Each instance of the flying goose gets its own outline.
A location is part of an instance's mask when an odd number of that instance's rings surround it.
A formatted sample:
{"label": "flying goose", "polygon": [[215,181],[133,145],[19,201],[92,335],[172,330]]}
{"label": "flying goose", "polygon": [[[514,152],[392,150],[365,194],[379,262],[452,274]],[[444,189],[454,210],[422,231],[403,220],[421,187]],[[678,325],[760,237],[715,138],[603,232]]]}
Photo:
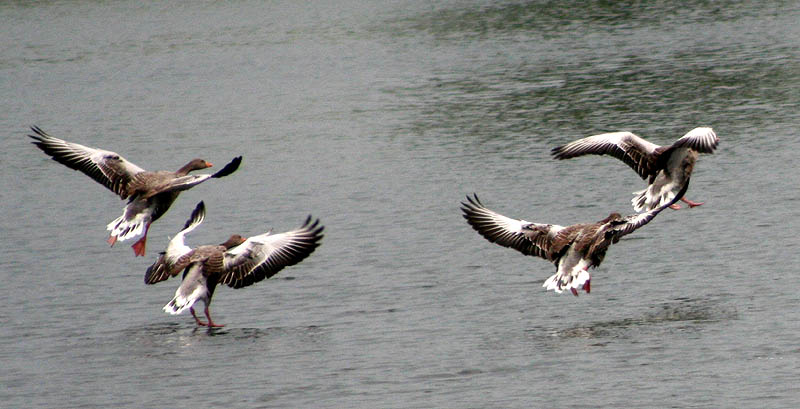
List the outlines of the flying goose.
{"label": "flying goose", "polygon": [[[271,277],[285,267],[295,265],[311,254],[320,244],[324,227],[319,225],[319,220],[313,220],[310,215],[300,228],[279,234],[267,233],[247,238],[237,235],[233,235],[223,243],[216,245],[204,245],[192,249],[184,243],[185,235],[201,224],[205,216],[205,203],[199,202],[183,229],[168,243],[167,248],[147,270],[144,278],[145,284],[153,284],[168,279],[183,271],[183,279],[172,300],[162,310],[173,315],[179,314],[188,308],[198,326],[220,327],[224,326],[213,322],[210,316],[209,307],[215,288],[219,282],[235,289],[242,288]],[[201,321],[197,316],[193,307],[198,300],[204,303],[207,322]]]}
{"label": "flying goose", "polygon": [[114,152],[93,148],[52,137],[34,125],[31,129],[36,135],[27,135],[34,140],[34,144],[56,161],[72,169],[82,172],[128,201],[122,215],[107,225],[107,229],[110,233],[108,243],[112,246],[118,241],[126,240],[144,233],[140,240],[132,246],[136,256],[144,256],[147,235],[150,225],[164,214],[182,191],[187,190],[208,179],[224,177],[236,171],[241,161],[241,156],[235,158],[221,170],[212,175],[207,174],[189,175],[190,172],[211,167],[211,163],[201,159],[194,159],[176,171],[146,171]]}
{"label": "flying goose", "polygon": [[669,146],[658,146],[630,132],[619,132],[600,134],[580,139],[552,149],[552,155],[557,159],[567,159],[588,154],[611,155],[623,161],[636,171],[643,180],[649,178],[647,189],[632,193],[636,196],[632,200],[633,207],[637,212],[653,210],[671,202],[674,210],[680,209],[680,205],[674,202],[676,198],[685,202],[691,207],[701,206],[703,202],[694,202],[676,194],[688,184],[698,153],[713,153],[719,143],[719,139],[711,127],[698,127],[689,132]]}
{"label": "flying goose", "polygon": [[649,223],[665,206],[646,212],[623,217],[618,213],[612,213],[604,219],[594,223],[583,223],[564,227],[559,225],[534,223],[523,220],[509,218],[486,208],[474,193],[474,197],[467,196],[467,202],[462,202],[463,216],[472,227],[486,239],[502,246],[512,248],[526,255],[536,256],[555,263],[557,271],[544,282],[543,287],[559,293],[568,288],[576,297],[580,288],[589,293],[591,289],[589,268],[599,266],[603,260],[610,245],[618,242],[620,238]]}

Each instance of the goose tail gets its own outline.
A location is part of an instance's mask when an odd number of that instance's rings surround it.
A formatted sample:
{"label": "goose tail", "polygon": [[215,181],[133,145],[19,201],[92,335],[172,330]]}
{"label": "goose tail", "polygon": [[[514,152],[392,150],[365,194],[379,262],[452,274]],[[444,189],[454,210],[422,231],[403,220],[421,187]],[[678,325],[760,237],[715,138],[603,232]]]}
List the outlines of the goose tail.
{"label": "goose tail", "polygon": [[588,294],[591,290],[591,275],[588,270],[589,266],[582,262],[568,272],[564,271],[558,271],[547,279],[542,285],[547,291],[552,290],[557,293],[561,293],[565,290],[569,290],[573,295],[578,296],[578,291],[583,290]]}

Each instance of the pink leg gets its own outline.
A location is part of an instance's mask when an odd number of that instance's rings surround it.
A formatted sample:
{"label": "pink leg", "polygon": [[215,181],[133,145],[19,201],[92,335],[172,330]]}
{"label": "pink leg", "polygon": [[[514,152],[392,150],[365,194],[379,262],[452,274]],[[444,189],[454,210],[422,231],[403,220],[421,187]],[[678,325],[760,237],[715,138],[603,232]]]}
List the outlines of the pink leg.
{"label": "pink leg", "polygon": [[195,311],[194,311],[193,307],[190,307],[190,311],[195,320],[197,325],[202,326],[207,326],[208,324],[199,320],[199,319],[196,315]]}
{"label": "pink leg", "polygon": [[584,285],[583,288],[584,290],[587,294],[590,293],[591,289],[590,284],[590,280],[587,280]]}
{"label": "pink leg", "polygon": [[694,202],[684,197],[685,198],[681,198],[681,201],[683,201],[688,204],[690,208],[693,208],[704,204],[704,202]]}
{"label": "pink leg", "polygon": [[577,290],[574,288],[570,288],[571,291],[573,295],[577,297],[579,295]]}
{"label": "pink leg", "polygon": [[115,243],[116,243],[117,239],[117,237],[115,236],[109,236],[109,238],[107,240],[108,243],[112,248]]}
{"label": "pink leg", "polygon": [[224,324],[215,324],[212,320],[210,316],[208,307],[207,304],[204,311],[208,321],[208,326],[211,327],[224,327]]}
{"label": "pink leg", "polygon": [[669,207],[674,210],[678,210],[681,209],[681,205],[677,203],[675,203],[669,206]]}
{"label": "pink leg", "polygon": [[132,245],[133,251],[134,249],[135,256],[145,256],[145,250],[147,235],[149,229],[150,223],[148,223],[145,228],[144,236],[138,241],[134,244]]}

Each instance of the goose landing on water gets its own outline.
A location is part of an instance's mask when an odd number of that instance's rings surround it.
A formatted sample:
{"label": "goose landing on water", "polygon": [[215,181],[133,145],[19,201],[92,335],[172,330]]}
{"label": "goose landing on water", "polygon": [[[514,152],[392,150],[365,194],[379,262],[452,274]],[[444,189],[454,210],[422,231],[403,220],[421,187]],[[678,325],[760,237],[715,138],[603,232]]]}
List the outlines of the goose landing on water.
{"label": "goose landing on water", "polygon": [[536,256],[554,263],[557,269],[556,273],[547,279],[542,286],[559,293],[568,288],[576,297],[580,288],[589,294],[591,277],[588,270],[599,266],[603,260],[610,245],[618,242],[620,238],[647,224],[669,204],[648,212],[623,217],[618,213],[612,213],[602,221],[566,226],[534,223],[523,220],[509,218],[484,207],[476,195],[467,197],[467,202],[462,202],[463,216],[472,227],[486,239],[502,246],[512,248],[526,255]]}
{"label": "goose landing on water", "polygon": [[703,202],[694,202],[677,194],[688,185],[693,168],[699,153],[713,153],[719,143],[719,139],[710,127],[699,127],[690,131],[670,146],[658,146],[630,132],[619,132],[600,134],[580,139],[552,149],[552,155],[557,159],[567,159],[589,154],[603,155],[608,154],[621,160],[637,172],[642,179],[649,179],[647,188],[641,191],[635,192],[631,203],[637,212],[653,210],[667,203],[673,203],[672,208],[677,210],[681,206],[674,201],[682,200],[692,207],[701,206]]}
{"label": "goose landing on water", "polygon": [[208,179],[224,177],[236,171],[241,161],[241,156],[235,158],[221,170],[212,175],[207,174],[189,175],[190,172],[211,167],[211,163],[201,159],[194,159],[175,172],[165,171],[147,171],[128,161],[117,153],[68,142],[51,136],[34,125],[32,130],[36,135],[27,135],[35,140],[33,143],[56,161],[72,169],[80,171],[106,187],[123,199],[129,199],[122,215],[107,225],[107,229],[110,233],[108,243],[112,246],[118,241],[130,239],[143,233],[142,238],[132,246],[136,256],[144,256],[147,235],[150,225],[164,214],[182,191],[187,190]]}
{"label": "goose landing on water", "polygon": [[[210,316],[209,307],[214,291],[219,282],[236,289],[245,287],[273,276],[285,267],[295,265],[310,255],[320,244],[324,227],[309,216],[300,228],[287,232],[276,234],[267,233],[247,238],[234,234],[225,242],[219,245],[205,245],[192,249],[184,244],[185,235],[201,224],[205,216],[204,202],[200,202],[181,231],[170,241],[165,252],[147,269],[144,280],[146,284],[153,284],[168,279],[183,271],[183,279],[172,300],[162,309],[166,312],[175,315],[189,309],[198,326],[220,327],[224,325],[215,324]],[[193,307],[197,301],[204,301],[207,322],[201,321],[197,316]]]}

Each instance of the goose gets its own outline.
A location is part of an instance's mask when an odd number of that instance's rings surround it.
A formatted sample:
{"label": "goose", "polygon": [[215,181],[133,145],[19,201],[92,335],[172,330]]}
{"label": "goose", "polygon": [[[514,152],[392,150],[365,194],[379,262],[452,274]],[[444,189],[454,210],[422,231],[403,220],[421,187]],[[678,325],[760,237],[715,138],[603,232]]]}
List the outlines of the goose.
{"label": "goose", "polygon": [[551,152],[555,159],[564,160],[588,154],[604,155],[608,154],[626,163],[643,179],[649,179],[647,188],[633,193],[634,197],[631,201],[635,211],[639,212],[652,210],[661,207],[664,203],[672,202],[671,209],[679,210],[681,205],[673,202],[675,198],[687,203],[691,209],[705,203],[695,202],[676,194],[687,186],[699,153],[713,153],[719,143],[719,139],[711,127],[699,127],[690,131],[669,146],[658,146],[630,132],[617,132],[594,135],[553,148]]}
{"label": "goose", "polygon": [[577,224],[565,227],[560,225],[536,223],[504,216],[485,207],[476,194],[467,197],[467,202],[461,202],[463,216],[475,231],[491,242],[514,249],[526,255],[536,256],[552,262],[558,270],[544,282],[543,287],[559,293],[568,288],[576,297],[580,288],[588,294],[591,290],[591,276],[588,270],[599,266],[603,260],[610,245],[618,242],[620,238],[649,223],[665,206],[646,212],[623,217],[616,212],[597,222]]}
{"label": "goose", "polygon": [[[245,287],[273,276],[285,267],[295,265],[310,255],[321,243],[323,227],[309,216],[300,228],[279,234],[266,233],[248,238],[235,234],[219,245],[207,245],[191,248],[184,243],[185,236],[203,222],[205,215],[205,204],[201,201],[196,207],[183,229],[170,240],[166,249],[146,271],[144,279],[146,284],[154,284],[175,276],[183,270],[182,282],[172,300],[163,307],[164,312],[174,315],[180,314],[188,308],[198,326],[221,327],[225,324],[215,324],[210,315],[209,306],[217,284],[224,284],[236,289]],[[194,304],[198,301],[203,301],[207,322],[200,321],[195,312]]]}
{"label": "goose", "polygon": [[51,136],[36,126],[30,127],[36,135],[29,135],[35,145],[56,161],[74,170],[80,171],[109,189],[123,199],[129,199],[122,215],[108,224],[107,229],[110,233],[108,243],[112,246],[117,242],[135,237],[143,233],[142,237],[132,247],[136,256],[144,256],[147,235],[150,225],[164,214],[182,191],[187,190],[210,178],[219,178],[229,175],[237,170],[242,160],[241,156],[235,158],[219,171],[213,174],[203,174],[189,175],[192,171],[210,168],[212,164],[202,159],[194,159],[176,171],[146,171],[114,152],[73,143]]}

